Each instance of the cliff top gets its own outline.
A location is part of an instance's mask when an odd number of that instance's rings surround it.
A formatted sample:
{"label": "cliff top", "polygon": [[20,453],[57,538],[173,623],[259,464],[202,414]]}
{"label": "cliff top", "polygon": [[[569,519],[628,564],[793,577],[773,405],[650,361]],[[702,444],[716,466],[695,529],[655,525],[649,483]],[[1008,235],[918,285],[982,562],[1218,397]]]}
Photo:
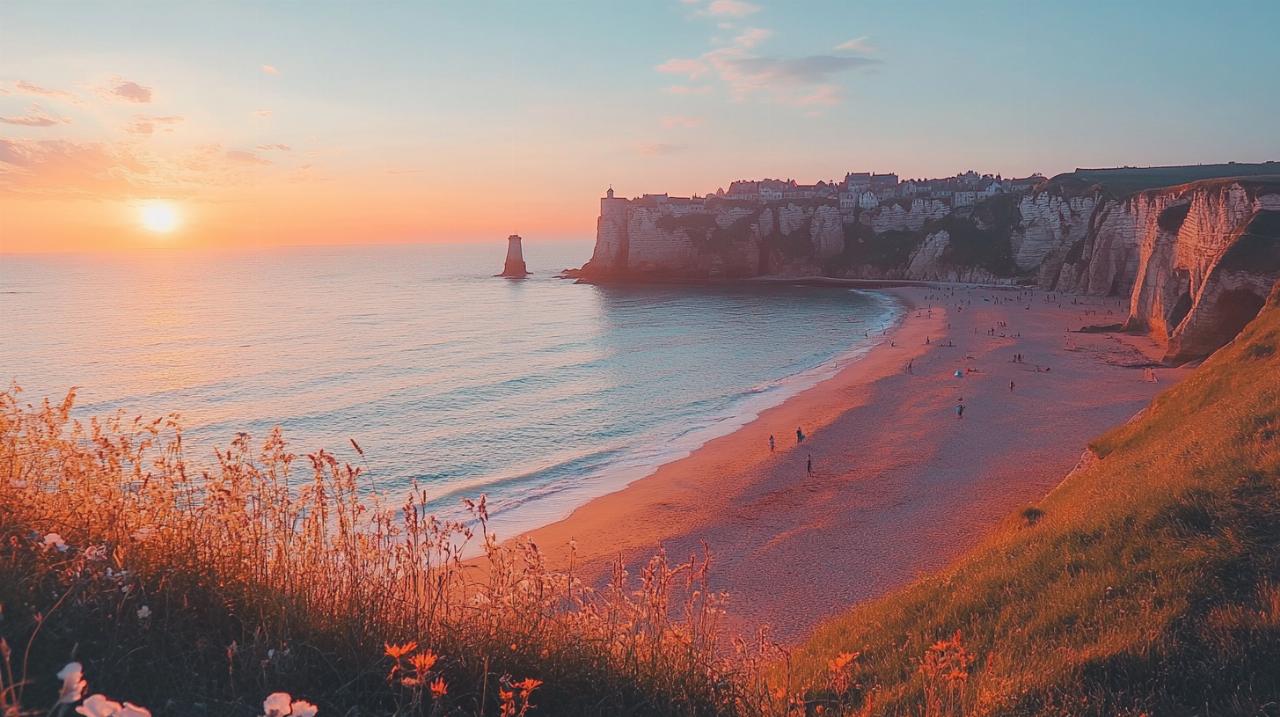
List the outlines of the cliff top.
{"label": "cliff top", "polygon": [[1260,163],[1237,163],[1173,166],[1102,168],[1079,168],[1073,172],[1057,175],[1048,181],[1042,188],[1071,196],[1088,193],[1095,188],[1099,188],[1105,193],[1115,197],[1124,197],[1146,190],[1183,185],[1203,180],[1280,177],[1280,162],[1269,161]]}

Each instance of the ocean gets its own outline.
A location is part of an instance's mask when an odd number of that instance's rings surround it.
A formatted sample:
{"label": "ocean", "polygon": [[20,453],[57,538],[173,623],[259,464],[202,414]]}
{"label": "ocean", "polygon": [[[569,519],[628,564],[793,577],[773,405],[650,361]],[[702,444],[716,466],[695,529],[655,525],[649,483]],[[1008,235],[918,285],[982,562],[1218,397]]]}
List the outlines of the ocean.
{"label": "ocean", "polygon": [[[866,351],[902,310],[887,296],[843,288],[782,285],[654,286],[590,286],[555,278],[558,270],[585,262],[592,245],[580,242],[526,243],[525,253],[532,276],[524,281],[495,278],[505,255],[505,240],[490,244],[299,248],[234,251],[169,251],[84,255],[0,255],[0,377],[22,385],[25,401],[60,400],[70,386],[79,386],[77,416],[181,414],[188,461],[211,464],[214,446],[224,446],[241,430],[259,439],[280,425],[292,451],[301,455],[322,448],[365,467],[380,493],[394,494],[416,484],[428,491],[438,516],[462,519],[461,499],[487,494],[494,527],[502,538],[559,519],[590,498],[610,492],[754,418],[760,411],[821,380]],[[348,439],[359,442],[366,457],[356,455]]]}

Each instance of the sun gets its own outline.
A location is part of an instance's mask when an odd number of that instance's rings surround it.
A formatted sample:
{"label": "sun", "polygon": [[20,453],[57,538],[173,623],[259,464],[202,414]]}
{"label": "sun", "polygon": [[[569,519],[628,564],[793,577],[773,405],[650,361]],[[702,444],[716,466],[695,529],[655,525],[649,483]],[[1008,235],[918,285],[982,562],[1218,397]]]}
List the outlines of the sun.
{"label": "sun", "polygon": [[146,203],[142,206],[140,213],[141,224],[146,230],[156,233],[169,233],[178,227],[180,223],[180,218],[178,210],[173,204],[162,201],[154,200]]}

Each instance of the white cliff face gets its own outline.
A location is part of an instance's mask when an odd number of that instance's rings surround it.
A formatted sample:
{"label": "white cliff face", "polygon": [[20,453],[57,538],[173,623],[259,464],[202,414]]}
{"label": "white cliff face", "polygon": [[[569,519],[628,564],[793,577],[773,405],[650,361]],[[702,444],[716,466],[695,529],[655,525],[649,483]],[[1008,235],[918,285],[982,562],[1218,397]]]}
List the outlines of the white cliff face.
{"label": "white cliff face", "polygon": [[920,231],[926,222],[944,217],[951,212],[951,205],[938,199],[916,198],[911,201],[909,210],[895,202],[881,205],[874,209],[863,212],[863,221],[871,226],[872,230],[879,234],[888,231]]}
{"label": "white cliff face", "polygon": [[1050,254],[1056,252],[1063,256],[1076,241],[1083,241],[1089,229],[1091,217],[1096,205],[1096,198],[1092,195],[1067,198],[1051,192],[1039,192],[1022,198],[1018,208],[1022,218],[1020,225],[1011,237],[1016,267],[1022,271],[1031,271],[1040,266]]}
{"label": "white cliff face", "polygon": [[[1168,345],[1167,360],[1178,361],[1205,356],[1234,336],[1261,306],[1280,277],[1280,252],[1274,248],[1280,238],[1249,231],[1252,221],[1268,219],[1271,213],[1280,211],[1280,190],[1249,188],[1238,182],[1200,183],[1172,190],[1145,192],[1135,198],[1131,212],[1140,231],[1137,242],[1138,266],[1130,301],[1129,328],[1145,328]],[[1270,222],[1271,232],[1278,222]]]}
{"label": "white cliff face", "polygon": [[[948,203],[916,198],[908,207],[896,202],[860,212],[854,225],[834,203],[793,201],[766,204],[719,200],[671,201],[603,199],[595,252],[584,273],[600,276],[665,276],[691,278],[812,275],[825,272],[855,278],[1004,283],[1033,279],[1043,288],[1095,295],[1129,295],[1128,328],[1146,330],[1168,343],[1170,359],[1205,355],[1230,338],[1261,304],[1280,274],[1280,247],[1249,244],[1247,225],[1275,234],[1280,218],[1250,225],[1262,215],[1280,217],[1280,188],[1269,180],[1208,180],[1191,184],[1142,192],[1123,199],[1109,199],[1096,192],[1073,197],[1047,190],[1020,197],[1015,215],[1009,205],[964,210],[952,218]],[[953,231],[980,232],[986,241],[1009,242],[1014,268],[1013,276],[997,275],[985,267],[949,264]],[[998,246],[992,247],[984,264],[1001,267]],[[940,218],[947,222],[924,235],[920,228]],[[846,228],[854,241],[846,247]]]}

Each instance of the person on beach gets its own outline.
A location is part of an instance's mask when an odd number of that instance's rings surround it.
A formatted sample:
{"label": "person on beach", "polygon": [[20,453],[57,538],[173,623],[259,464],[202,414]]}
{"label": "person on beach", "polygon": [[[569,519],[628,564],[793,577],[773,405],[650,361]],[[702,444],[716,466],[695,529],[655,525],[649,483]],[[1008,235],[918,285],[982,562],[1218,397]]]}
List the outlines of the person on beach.
{"label": "person on beach", "polygon": [[770,434],[768,440],[770,453],[775,452],[775,448],[776,446],[775,442],[775,438],[773,434]]}
{"label": "person on beach", "polygon": [[956,406],[956,414],[958,419],[962,419],[965,408],[964,403],[958,403]]}
{"label": "person on beach", "polygon": [[812,476],[813,472],[813,468],[812,457],[810,453],[807,458],[806,469],[808,475]]}
{"label": "person on beach", "polygon": [[797,444],[802,443],[805,439],[805,435],[800,427],[797,427],[796,432],[796,440]]}
{"label": "person on beach", "polygon": [[908,374],[912,374],[913,372],[913,359],[911,359],[910,361],[909,359],[907,366],[906,365],[906,370]]}
{"label": "person on beach", "polygon": [[1011,380],[1009,384],[1009,388],[1010,392],[1014,391],[1015,382]]}

